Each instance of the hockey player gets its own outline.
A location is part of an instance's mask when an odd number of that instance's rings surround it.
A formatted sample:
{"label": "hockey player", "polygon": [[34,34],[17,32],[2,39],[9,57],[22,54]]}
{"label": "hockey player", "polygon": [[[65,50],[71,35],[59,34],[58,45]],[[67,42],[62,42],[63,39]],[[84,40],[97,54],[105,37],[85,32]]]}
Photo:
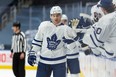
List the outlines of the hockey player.
{"label": "hockey player", "polygon": [[[101,7],[103,12],[105,12],[103,13],[108,15],[103,16],[98,22],[94,24],[94,27],[90,28],[87,32],[83,39],[83,41],[84,43],[89,45],[91,47],[94,54],[98,55],[102,54],[102,55],[107,57],[108,58],[114,57],[115,55],[115,43],[116,45],[115,41],[116,37],[115,39],[115,27],[116,25],[115,20],[116,12],[113,12],[114,10],[113,4],[111,0],[101,0],[99,7]],[[112,13],[110,14],[107,13]]]}
{"label": "hockey player", "polygon": [[100,60],[97,60],[97,61],[99,65],[99,67],[103,67],[104,65],[105,69],[101,71],[104,71],[104,76],[101,77],[116,77],[112,75],[114,75],[114,70],[116,70],[115,67],[115,62],[107,59],[112,59],[116,60],[115,58],[116,56],[116,51],[115,53],[116,47],[115,48],[116,42],[115,43],[116,38],[116,21],[115,23],[116,19],[116,12],[112,12],[114,11],[114,8],[111,0],[101,0],[99,7],[101,7],[103,12],[105,15],[101,18],[100,18],[98,22],[94,24],[92,28],[88,29],[88,30],[83,39],[83,41],[84,43],[89,45],[92,50],[93,54],[98,55],[96,56],[101,56],[97,58]]}
{"label": "hockey player", "polygon": [[62,15],[61,21],[64,25],[68,25],[68,19],[67,15],[63,14]]}
{"label": "hockey player", "polygon": [[[70,76],[73,77],[79,77],[80,70],[80,66],[78,58],[79,56],[79,48],[78,47],[72,50],[67,49],[67,67],[70,73]],[[64,14],[63,14],[61,19],[62,23],[68,25],[68,17]]]}
{"label": "hockey player", "polygon": [[74,31],[69,27],[68,26],[64,26],[61,22],[62,10],[59,6],[53,6],[50,11],[50,15],[51,21],[45,21],[41,23],[38,29],[38,31],[32,43],[32,47],[31,51],[29,51],[28,59],[28,63],[32,66],[35,64],[36,58],[37,53],[38,53],[40,58],[39,61],[38,66],[39,68],[37,69],[37,73],[36,77],[50,77],[52,70],[53,72],[53,77],[66,77],[66,47],[72,50],[73,49],[76,47],[75,42],[73,40],[76,36]]}
{"label": "hockey player", "polygon": [[88,47],[88,45],[83,43],[82,40],[83,37],[87,30],[88,29],[90,28],[93,23],[90,18],[91,17],[86,14],[80,13],[80,18],[77,18],[70,20],[69,25],[72,29],[73,27],[73,30],[77,33],[77,37],[74,39],[80,42],[81,44],[81,49],[80,47],[79,51],[82,51],[86,54],[84,55],[88,55],[90,52],[91,51]]}

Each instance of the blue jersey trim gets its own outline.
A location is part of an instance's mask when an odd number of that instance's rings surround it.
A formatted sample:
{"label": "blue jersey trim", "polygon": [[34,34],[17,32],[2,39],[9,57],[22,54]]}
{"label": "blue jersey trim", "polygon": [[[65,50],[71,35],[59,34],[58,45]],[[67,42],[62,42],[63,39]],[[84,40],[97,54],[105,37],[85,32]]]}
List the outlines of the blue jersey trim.
{"label": "blue jersey trim", "polygon": [[93,38],[91,34],[90,37],[93,43],[96,47],[98,47]]}
{"label": "blue jersey trim", "polygon": [[43,60],[50,61],[54,61],[61,60],[66,58],[66,56],[64,56],[56,58],[46,58],[41,56],[39,57]]}
{"label": "blue jersey trim", "polygon": [[79,53],[76,53],[72,54],[67,54],[67,56],[72,56],[79,55]]}
{"label": "blue jersey trim", "polygon": [[114,54],[115,53],[111,53],[105,50],[105,52],[109,55],[113,56]]}
{"label": "blue jersey trim", "polygon": [[38,42],[42,42],[42,41],[34,39],[34,41]]}
{"label": "blue jersey trim", "polygon": [[99,40],[98,39],[96,34],[94,30],[94,34],[97,41],[101,43],[105,43]]}
{"label": "blue jersey trim", "polygon": [[99,47],[102,48],[104,51],[105,49],[105,52],[109,55],[113,56],[115,54],[113,53],[108,52],[105,48]]}
{"label": "blue jersey trim", "polygon": [[34,45],[41,47],[42,46],[34,43],[31,44]]}

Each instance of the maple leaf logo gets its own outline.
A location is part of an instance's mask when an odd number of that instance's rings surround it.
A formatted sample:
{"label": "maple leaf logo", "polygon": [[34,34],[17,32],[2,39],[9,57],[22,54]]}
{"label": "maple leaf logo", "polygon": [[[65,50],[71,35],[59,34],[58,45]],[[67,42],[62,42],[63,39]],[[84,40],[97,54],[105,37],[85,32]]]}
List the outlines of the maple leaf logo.
{"label": "maple leaf logo", "polygon": [[48,42],[47,48],[51,50],[55,50],[60,43],[61,41],[60,39],[59,41],[56,34],[54,34],[50,37],[52,38],[47,37],[47,44]]}

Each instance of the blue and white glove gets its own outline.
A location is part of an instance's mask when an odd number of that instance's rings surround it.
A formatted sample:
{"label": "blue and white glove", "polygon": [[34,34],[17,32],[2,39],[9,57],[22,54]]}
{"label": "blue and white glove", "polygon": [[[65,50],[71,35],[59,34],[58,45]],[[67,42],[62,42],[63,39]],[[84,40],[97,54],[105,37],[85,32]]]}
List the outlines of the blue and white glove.
{"label": "blue and white glove", "polygon": [[71,43],[75,42],[75,41],[71,39],[66,39],[64,36],[63,38],[63,42],[67,44],[71,44]]}
{"label": "blue and white glove", "polygon": [[92,51],[90,47],[86,44],[81,41],[79,41],[81,45],[81,47],[80,51],[83,51],[85,55],[89,55],[92,54]]}
{"label": "blue and white glove", "polygon": [[75,18],[70,20],[69,22],[69,26],[74,29],[87,29],[91,27],[89,26],[93,24],[91,19],[88,18],[84,16],[80,16],[79,18]]}
{"label": "blue and white glove", "polygon": [[29,51],[28,57],[28,61],[29,65],[34,66],[34,65],[36,62],[36,55],[34,51]]}

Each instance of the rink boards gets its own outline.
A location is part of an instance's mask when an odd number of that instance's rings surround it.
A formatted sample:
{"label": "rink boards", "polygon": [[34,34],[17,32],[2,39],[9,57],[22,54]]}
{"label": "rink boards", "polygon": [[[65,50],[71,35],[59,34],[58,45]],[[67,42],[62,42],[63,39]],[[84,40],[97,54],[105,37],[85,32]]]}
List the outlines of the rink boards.
{"label": "rink boards", "polygon": [[[89,55],[87,56],[82,53],[81,52],[79,57],[81,70],[82,71],[80,75],[82,75],[79,77],[116,77],[116,61],[113,61],[99,57],[97,57],[93,55]],[[3,50],[5,51],[0,51],[0,70],[9,69],[11,70],[12,68],[12,58],[10,58],[10,51],[8,50]],[[25,65],[26,70],[32,70],[36,71],[37,67],[37,66],[32,67],[28,65],[27,60],[27,55],[26,57],[26,67]]]}
{"label": "rink boards", "polygon": [[[4,50],[0,51],[0,69],[12,69],[12,58],[10,58],[10,51],[8,50]],[[26,70],[36,70],[37,68],[37,66],[32,67],[28,65],[27,60],[27,55],[26,57],[26,61],[25,59],[26,63],[26,67],[25,65]]]}

